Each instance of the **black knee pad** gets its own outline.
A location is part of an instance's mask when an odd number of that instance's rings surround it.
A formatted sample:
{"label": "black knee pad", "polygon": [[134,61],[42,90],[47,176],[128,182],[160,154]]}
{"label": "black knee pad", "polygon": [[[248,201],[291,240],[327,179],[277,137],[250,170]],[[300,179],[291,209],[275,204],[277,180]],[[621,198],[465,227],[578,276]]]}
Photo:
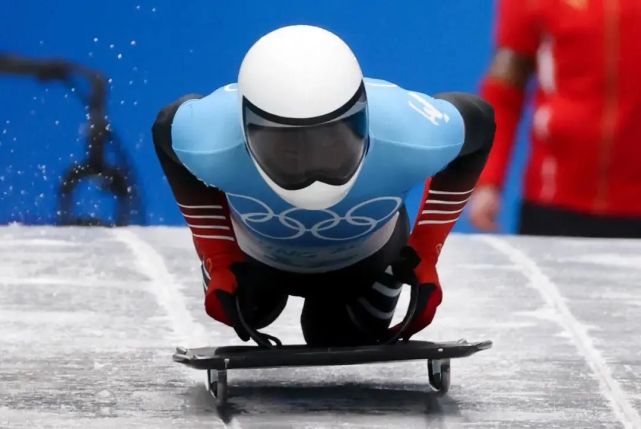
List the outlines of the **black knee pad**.
{"label": "black knee pad", "polygon": [[238,295],[241,311],[246,322],[254,329],[261,329],[269,325],[275,321],[285,308],[288,298],[288,294],[283,291],[273,288],[260,288],[239,288]]}
{"label": "black knee pad", "polygon": [[325,299],[306,298],[301,317],[301,325],[305,341],[308,345],[320,347],[341,346],[352,346],[374,344],[387,332],[390,320],[384,321],[374,320],[361,312],[361,310],[357,305],[353,304],[331,302]]}
{"label": "black knee pad", "polygon": [[301,318],[301,323],[303,334],[307,344],[317,346],[342,346],[374,344],[387,334],[398,300],[402,285],[394,279],[390,273],[381,273],[375,283],[360,291],[357,296],[342,300],[334,294],[322,297],[311,297],[306,299]]}
{"label": "black knee pad", "polygon": [[340,303],[332,302],[324,298],[316,297],[311,297],[306,299],[301,316],[301,325],[305,341],[308,345],[318,347],[341,346],[346,346],[364,344],[367,342],[367,338],[358,330],[350,320],[345,303]]}

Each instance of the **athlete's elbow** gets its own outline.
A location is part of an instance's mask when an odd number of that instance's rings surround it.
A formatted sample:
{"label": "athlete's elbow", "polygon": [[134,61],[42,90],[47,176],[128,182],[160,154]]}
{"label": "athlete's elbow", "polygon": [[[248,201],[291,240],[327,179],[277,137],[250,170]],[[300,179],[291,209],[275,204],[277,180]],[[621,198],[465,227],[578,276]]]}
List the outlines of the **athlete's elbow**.
{"label": "athlete's elbow", "polygon": [[466,107],[463,114],[466,134],[466,144],[475,151],[489,151],[493,144],[496,127],[494,109],[491,105],[480,97],[469,93],[466,98]]}
{"label": "athlete's elbow", "polygon": [[171,145],[171,116],[167,114],[167,109],[163,109],[158,114],[151,128],[152,134],[152,140],[155,148],[167,151]]}

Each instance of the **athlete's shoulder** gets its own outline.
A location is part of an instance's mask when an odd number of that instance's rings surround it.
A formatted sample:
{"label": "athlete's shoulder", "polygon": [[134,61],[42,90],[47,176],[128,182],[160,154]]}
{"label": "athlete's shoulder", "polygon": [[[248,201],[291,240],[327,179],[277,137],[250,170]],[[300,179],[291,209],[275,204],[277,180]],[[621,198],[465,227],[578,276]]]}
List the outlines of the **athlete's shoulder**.
{"label": "athlete's shoulder", "polygon": [[171,130],[174,150],[204,153],[212,153],[242,144],[242,131],[240,123],[237,93],[237,88],[235,84],[229,84],[218,89],[205,97],[188,99],[179,106],[174,116]]}
{"label": "athlete's shoulder", "polygon": [[176,113],[180,106],[190,100],[203,98],[203,96],[199,94],[191,93],[183,96],[171,103],[162,108],[158,113],[153,126],[154,129],[170,128],[173,122],[174,117]]}
{"label": "athlete's shoulder", "polygon": [[464,123],[458,108],[448,101],[432,97],[424,93],[407,90],[391,82],[375,79],[366,79],[366,86],[370,118],[370,131],[373,137],[381,141],[393,142],[399,145],[421,147],[425,149],[438,149],[446,147],[460,147],[464,139]]}
{"label": "athlete's shoulder", "polygon": [[[226,192],[232,192],[256,174],[245,149],[238,104],[237,86],[233,83],[222,87],[204,97],[185,100],[177,108],[171,126],[171,139],[173,152],[183,165],[195,176],[207,185],[215,186]],[[245,182],[237,180],[238,176],[246,178]]]}

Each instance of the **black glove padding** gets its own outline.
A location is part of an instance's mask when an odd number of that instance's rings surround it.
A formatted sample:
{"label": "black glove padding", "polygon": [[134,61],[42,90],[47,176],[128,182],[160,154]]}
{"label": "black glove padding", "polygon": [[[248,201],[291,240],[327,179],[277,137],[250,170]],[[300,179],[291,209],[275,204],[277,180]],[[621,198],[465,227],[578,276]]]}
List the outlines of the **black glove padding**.
{"label": "black glove padding", "polygon": [[409,246],[406,246],[401,249],[398,259],[392,263],[392,269],[395,279],[403,283],[410,285],[415,285],[418,281],[414,270],[420,263],[421,259],[413,248]]}
{"label": "black glove padding", "polygon": [[[239,324],[242,328],[242,332],[247,334],[256,340],[248,328],[252,330],[261,329],[269,325],[281,314],[287,303],[288,294],[277,286],[277,272],[261,264],[244,262],[233,264],[230,268],[236,278],[237,284],[237,303],[234,302],[236,316],[242,311],[242,319]],[[268,335],[255,332],[262,336],[269,337]],[[273,341],[278,344],[279,340]]]}

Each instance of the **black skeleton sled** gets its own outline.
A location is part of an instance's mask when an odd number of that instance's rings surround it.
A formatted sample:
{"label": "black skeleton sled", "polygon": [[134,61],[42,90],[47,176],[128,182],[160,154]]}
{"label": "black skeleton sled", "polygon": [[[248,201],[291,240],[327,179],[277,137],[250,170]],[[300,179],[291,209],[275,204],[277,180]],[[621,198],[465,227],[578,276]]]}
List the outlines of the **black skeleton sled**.
{"label": "black skeleton sled", "polygon": [[379,344],[360,346],[338,347],[312,347],[304,345],[284,345],[276,338],[252,329],[244,320],[237,300],[236,304],[240,321],[257,345],[251,346],[234,346],[193,348],[177,347],[173,357],[174,361],[196,369],[207,371],[207,388],[218,406],[227,404],[228,394],[227,370],[243,369],[341,365],[349,365],[414,360],[426,360],[429,385],[440,394],[446,394],[449,390],[451,378],[450,360],[469,356],[480,351],[491,348],[492,341],[469,342],[462,340],[447,342],[409,341],[399,341],[404,330],[411,322],[416,306],[417,287],[412,287],[412,292],[407,312],[399,328]]}

